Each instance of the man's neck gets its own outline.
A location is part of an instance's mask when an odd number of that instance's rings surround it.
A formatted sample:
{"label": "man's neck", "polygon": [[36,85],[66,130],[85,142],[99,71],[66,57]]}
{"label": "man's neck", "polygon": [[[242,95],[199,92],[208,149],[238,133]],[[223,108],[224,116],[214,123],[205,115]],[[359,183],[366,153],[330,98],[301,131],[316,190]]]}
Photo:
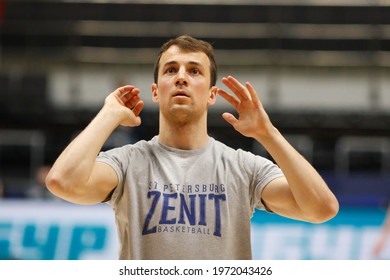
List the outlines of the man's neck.
{"label": "man's neck", "polygon": [[169,125],[169,124],[160,122],[159,141],[162,144],[174,148],[186,150],[198,149],[206,145],[209,139],[207,131],[207,124],[204,122],[200,122],[180,125],[174,124]]}

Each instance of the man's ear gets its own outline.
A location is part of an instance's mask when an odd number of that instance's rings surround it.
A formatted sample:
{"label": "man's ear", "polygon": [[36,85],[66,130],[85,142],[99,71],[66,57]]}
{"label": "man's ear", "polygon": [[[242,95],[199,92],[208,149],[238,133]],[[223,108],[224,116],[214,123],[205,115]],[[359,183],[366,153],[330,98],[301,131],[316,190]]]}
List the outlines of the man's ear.
{"label": "man's ear", "polygon": [[209,92],[210,96],[209,95],[208,105],[212,105],[215,104],[216,101],[218,88],[216,86],[212,86],[214,87],[211,87]]}
{"label": "man's ear", "polygon": [[157,85],[158,84],[154,83],[152,85],[152,100],[154,103],[158,103],[158,90]]}

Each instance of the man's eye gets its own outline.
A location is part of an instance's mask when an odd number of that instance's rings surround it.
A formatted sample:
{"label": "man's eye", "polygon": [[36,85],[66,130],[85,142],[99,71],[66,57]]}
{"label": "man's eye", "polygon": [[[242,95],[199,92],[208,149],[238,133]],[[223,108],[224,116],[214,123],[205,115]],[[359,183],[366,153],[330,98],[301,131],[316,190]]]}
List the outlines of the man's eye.
{"label": "man's eye", "polygon": [[175,73],[176,72],[175,68],[169,68],[165,71],[168,73]]}
{"label": "man's eye", "polygon": [[200,73],[199,69],[195,68],[191,70],[191,73],[194,74],[199,74]]}

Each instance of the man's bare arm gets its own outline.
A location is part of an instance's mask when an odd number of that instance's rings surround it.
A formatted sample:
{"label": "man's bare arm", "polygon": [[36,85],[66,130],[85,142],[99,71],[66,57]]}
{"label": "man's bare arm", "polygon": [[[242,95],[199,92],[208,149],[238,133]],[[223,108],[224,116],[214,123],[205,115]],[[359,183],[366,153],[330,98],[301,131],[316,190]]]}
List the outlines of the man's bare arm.
{"label": "man's bare arm", "polygon": [[65,149],[57,159],[46,178],[46,183],[49,190],[56,196],[75,203],[86,204],[98,203],[104,200],[107,196],[118,183],[118,179],[114,170],[109,166],[103,163],[96,162],[96,158],[102,147],[110,135],[119,125],[132,126],[140,125],[141,121],[139,116],[144,104],[140,99],[139,94],[140,90],[132,86],[126,86],[118,88],[105,99],[105,104],[96,116],[90,123]]}
{"label": "man's bare arm", "polygon": [[285,176],[271,181],[264,189],[261,197],[267,208],[278,214],[295,219],[316,223],[328,220],[337,214],[339,207],[337,200],[324,181],[311,164],[304,159],[287,141],[273,125],[264,109],[262,104],[251,84],[247,82],[244,86],[234,78],[230,76],[221,80],[234,94],[233,95],[221,89],[217,92],[234,107],[239,115],[237,119],[233,114],[225,112],[222,117],[235,128],[239,132],[245,136],[253,138],[263,145],[282,170]]}

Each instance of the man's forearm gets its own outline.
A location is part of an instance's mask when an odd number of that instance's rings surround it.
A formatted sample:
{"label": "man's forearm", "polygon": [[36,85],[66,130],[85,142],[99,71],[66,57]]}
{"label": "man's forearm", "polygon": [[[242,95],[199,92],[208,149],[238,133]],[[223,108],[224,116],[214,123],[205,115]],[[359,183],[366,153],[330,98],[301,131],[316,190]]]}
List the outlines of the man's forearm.
{"label": "man's forearm", "polygon": [[282,170],[287,180],[294,199],[301,211],[310,215],[313,214],[313,217],[318,215],[320,217],[327,212],[328,207],[332,207],[334,201],[336,201],[334,196],[323,179],[310,163],[292,147],[276,128],[273,128],[268,136],[257,140],[262,144]]}
{"label": "man's forearm", "polygon": [[49,173],[47,181],[49,189],[53,184],[63,189],[67,189],[72,188],[77,185],[85,185],[92,172],[96,157],[107,139],[112,132],[118,125],[116,120],[103,110],[101,110],[91,122],[66,148],[57,159]]}

